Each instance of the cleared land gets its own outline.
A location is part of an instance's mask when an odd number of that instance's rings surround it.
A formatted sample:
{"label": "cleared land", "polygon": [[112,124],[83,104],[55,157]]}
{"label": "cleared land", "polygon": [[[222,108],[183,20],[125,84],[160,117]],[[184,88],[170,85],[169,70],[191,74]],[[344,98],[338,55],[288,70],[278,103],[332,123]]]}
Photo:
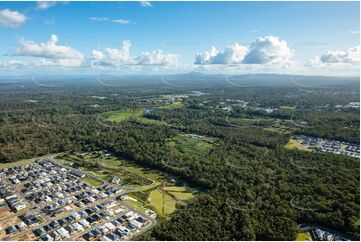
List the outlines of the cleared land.
{"label": "cleared land", "polygon": [[288,143],[284,146],[286,149],[293,150],[295,149],[305,151],[312,151],[306,147],[296,140],[295,140],[291,138]]}
{"label": "cleared land", "polygon": [[104,183],[100,181],[88,176],[87,176],[81,180],[84,180],[82,181],[89,184],[90,185],[95,186],[99,186],[103,184]]}
{"label": "cleared land", "polygon": [[112,122],[121,122],[127,120],[131,118],[135,119],[142,116],[143,114],[143,110],[128,110],[124,111],[114,112],[104,114],[105,120]]}
{"label": "cleared land", "polygon": [[299,241],[310,241],[312,240],[311,235],[309,232],[301,232],[296,235],[296,239],[294,240]]}
{"label": "cleared land", "polygon": [[168,215],[172,213],[176,210],[176,201],[169,195],[165,193],[161,192],[157,189],[154,189],[150,194],[150,198],[149,196],[148,200],[150,203],[150,204],[156,211],[159,215],[164,216]]}
{"label": "cleared land", "polygon": [[25,159],[27,160],[22,160],[14,162],[8,163],[0,163],[0,169],[9,168],[19,166],[30,164],[34,162],[34,159]]}

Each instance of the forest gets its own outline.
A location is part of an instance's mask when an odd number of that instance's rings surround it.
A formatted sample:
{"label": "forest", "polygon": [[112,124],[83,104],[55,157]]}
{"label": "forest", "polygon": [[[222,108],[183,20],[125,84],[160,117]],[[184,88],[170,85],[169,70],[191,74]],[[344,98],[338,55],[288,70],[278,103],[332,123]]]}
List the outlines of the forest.
{"label": "forest", "polygon": [[[186,206],[179,207],[169,220],[161,220],[157,226],[140,238],[144,240],[294,240],[300,223],[317,224],[359,237],[360,164],[358,159],[339,155],[284,149],[285,145],[293,134],[302,134],[359,144],[359,109],[336,107],[338,105],[345,106],[351,102],[358,102],[359,94],[346,87],[338,89],[334,87],[315,89],[283,87],[236,88],[232,87],[196,89],[206,94],[197,96],[190,95],[182,100],[183,105],[175,108],[164,108],[164,95],[183,95],[192,92],[192,88],[180,88],[170,89],[146,87],[121,88],[92,85],[72,85],[56,88],[41,87],[32,85],[24,90],[8,83],[0,86],[0,162],[10,162],[52,153],[93,151],[105,149],[143,166],[156,168],[203,188],[203,192],[195,198]],[[176,152],[166,142],[180,134],[195,134],[215,138],[210,151],[202,153]],[[142,117],[156,122],[145,122],[141,119],[132,118],[116,123],[103,119],[103,114],[111,111],[128,110],[137,110],[152,109]],[[247,101],[247,109],[240,104]]]}

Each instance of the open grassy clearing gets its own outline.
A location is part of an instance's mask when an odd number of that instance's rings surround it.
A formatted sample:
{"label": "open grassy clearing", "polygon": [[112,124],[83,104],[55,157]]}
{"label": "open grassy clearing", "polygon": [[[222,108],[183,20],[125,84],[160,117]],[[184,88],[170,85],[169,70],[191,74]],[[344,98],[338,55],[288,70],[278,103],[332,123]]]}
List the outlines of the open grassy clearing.
{"label": "open grassy clearing", "polygon": [[195,138],[193,137],[189,137],[189,135],[179,135],[174,138],[173,138],[168,141],[168,145],[172,148],[177,150],[178,152],[188,154],[203,155],[206,153],[210,152],[216,139],[207,137],[199,137]]}
{"label": "open grassy clearing", "polygon": [[172,213],[176,210],[176,201],[169,195],[165,193],[160,192],[157,188],[151,192],[149,197],[148,200],[150,204],[155,210],[159,215],[164,216],[170,215]]}
{"label": "open grassy clearing", "polygon": [[127,120],[131,118],[135,119],[141,117],[143,114],[143,110],[125,110],[127,111],[111,112],[103,114],[105,120],[112,122],[121,122]]}
{"label": "open grassy clearing", "polygon": [[300,143],[298,141],[291,138],[288,143],[284,146],[286,149],[293,150],[295,149],[305,151],[312,151]]}
{"label": "open grassy clearing", "polygon": [[25,160],[20,160],[15,162],[7,163],[0,163],[0,169],[9,168],[19,166],[30,164],[34,162],[34,159],[23,159]]}
{"label": "open grassy clearing", "polygon": [[311,235],[309,232],[300,232],[298,233],[297,233],[295,241],[310,241],[312,240]]}
{"label": "open grassy clearing", "polygon": [[159,108],[164,109],[174,109],[183,108],[184,106],[185,105],[181,102],[176,102],[169,104],[159,107]]}
{"label": "open grassy clearing", "polygon": [[131,200],[124,200],[124,204],[125,203],[133,207],[137,210],[143,213],[146,213],[144,212],[148,209],[146,208],[139,202],[138,202]]}
{"label": "open grassy clearing", "polygon": [[104,183],[100,181],[91,177],[87,176],[86,177],[82,179],[82,181],[90,185],[95,186],[99,186],[103,184]]}

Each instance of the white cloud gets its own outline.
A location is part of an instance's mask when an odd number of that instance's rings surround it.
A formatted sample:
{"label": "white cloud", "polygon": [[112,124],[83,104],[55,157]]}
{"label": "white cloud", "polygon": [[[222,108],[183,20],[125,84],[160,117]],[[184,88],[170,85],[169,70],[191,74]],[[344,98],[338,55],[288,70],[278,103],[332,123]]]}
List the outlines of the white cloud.
{"label": "white cloud", "polygon": [[141,6],[144,7],[152,7],[152,4],[148,1],[140,1]]}
{"label": "white cloud", "polygon": [[212,47],[211,50],[201,54],[198,54],[196,57],[195,64],[241,64],[248,50],[249,49],[245,46],[244,46],[237,43],[234,44],[226,47],[223,51],[219,52],[217,51],[215,47]]}
{"label": "white cloud", "polygon": [[253,42],[249,48],[249,51],[245,57],[242,63],[249,64],[264,64],[274,62],[287,62],[293,55],[291,50],[288,46],[286,41],[281,40],[277,37],[273,36],[268,36],[259,38],[254,42]]}
{"label": "white cloud", "polygon": [[65,5],[69,3],[69,1],[36,1],[37,5],[35,9],[38,10],[46,10],[50,8],[51,7],[53,7],[60,4]]}
{"label": "white cloud", "polygon": [[320,56],[320,57],[317,56],[312,59],[311,59],[310,63],[311,65],[324,64],[358,64],[360,61],[360,45],[350,48],[346,51],[338,51],[340,50],[334,51],[328,51]]}
{"label": "white cloud", "polygon": [[211,50],[204,53],[198,54],[195,58],[195,64],[217,64],[221,65],[238,64],[258,64],[279,63],[283,63],[288,62],[293,55],[291,49],[287,46],[287,42],[276,37],[272,36],[267,36],[265,37],[260,37],[248,47],[237,43],[227,46],[222,52],[218,52],[215,47],[212,47]]}
{"label": "white cloud", "polygon": [[122,24],[128,24],[131,22],[129,20],[119,19],[115,19],[117,20],[112,20],[112,22]]}
{"label": "white cloud", "polygon": [[40,57],[52,59],[83,59],[84,55],[78,51],[68,46],[60,45],[57,44],[59,38],[55,35],[51,35],[50,40],[46,42],[41,43],[37,43],[32,41],[28,41],[23,38],[20,42],[20,46],[17,50],[17,54],[20,55],[25,56]]}
{"label": "white cloud", "polygon": [[177,65],[178,63],[178,56],[174,54],[162,54],[164,53],[160,50],[155,50],[157,51],[148,52],[144,52],[139,56],[135,58],[137,64],[140,65]]}
{"label": "white cloud", "polygon": [[98,21],[107,21],[110,20],[106,17],[90,17],[89,20]]}
{"label": "white cloud", "polygon": [[13,28],[17,27],[26,22],[26,18],[27,19],[25,15],[16,11],[12,11],[8,9],[2,9],[4,10],[0,10],[0,27],[6,27]]}
{"label": "white cloud", "polygon": [[129,40],[123,41],[121,46],[119,49],[113,48],[107,48],[102,51],[98,50],[92,50],[92,66],[110,66],[133,65],[176,65],[178,62],[178,56],[173,54],[165,54],[160,50],[149,52],[144,52],[136,57],[131,57],[130,53],[131,43]]}

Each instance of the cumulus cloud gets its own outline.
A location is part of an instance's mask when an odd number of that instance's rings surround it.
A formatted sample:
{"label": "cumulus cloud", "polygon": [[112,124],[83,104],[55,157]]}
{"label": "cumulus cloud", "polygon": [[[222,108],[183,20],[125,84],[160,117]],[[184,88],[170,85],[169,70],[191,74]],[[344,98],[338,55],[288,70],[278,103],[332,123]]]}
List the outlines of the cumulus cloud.
{"label": "cumulus cloud", "polygon": [[198,54],[196,57],[195,64],[240,64],[244,58],[248,50],[248,47],[235,43],[235,44],[227,46],[223,51],[219,52],[217,51],[215,47],[212,47],[211,50],[201,54]]}
{"label": "cumulus cloud", "polygon": [[112,20],[112,22],[122,24],[128,24],[131,22],[129,20],[121,19],[115,19],[117,20]]}
{"label": "cumulus cloud", "polygon": [[152,4],[148,1],[140,1],[140,5],[143,7],[152,7]]}
{"label": "cumulus cloud", "polygon": [[17,54],[20,55],[25,56],[40,57],[52,59],[83,59],[84,55],[71,47],[63,45],[58,45],[58,37],[55,35],[51,35],[49,41],[41,43],[37,43],[32,41],[28,41],[24,39],[20,40],[20,46],[17,50]]}
{"label": "cumulus cloud", "polygon": [[264,64],[272,62],[280,62],[280,63],[288,61],[293,55],[291,50],[288,46],[286,41],[281,40],[277,37],[273,36],[267,36],[265,37],[261,37],[251,44],[249,51],[245,57],[242,63],[249,64]]}
{"label": "cumulus cloud", "polygon": [[8,9],[2,9],[4,10],[0,10],[0,27],[10,28],[14,28],[18,27],[22,24],[26,22],[26,17],[25,15],[21,13],[16,11],[12,11]]}
{"label": "cumulus cloud", "polygon": [[195,64],[218,64],[222,65],[237,64],[258,64],[279,63],[283,63],[288,61],[292,56],[292,50],[288,46],[286,41],[282,40],[277,37],[273,36],[268,36],[264,37],[259,38],[249,46],[245,46],[237,43],[228,46],[222,51],[217,51],[215,47],[212,47],[211,50],[204,53],[198,54],[195,58]]}
{"label": "cumulus cloud", "polygon": [[176,65],[178,62],[178,56],[173,54],[165,54],[160,50],[149,52],[142,52],[139,56],[135,57],[131,57],[130,53],[131,43],[129,40],[123,41],[121,46],[119,49],[115,48],[106,48],[102,51],[98,50],[92,50],[92,65],[97,66],[109,66],[132,65]]}
{"label": "cumulus cloud", "polygon": [[346,51],[338,51],[340,50],[334,51],[328,51],[319,57],[320,56],[317,56],[312,59],[311,58],[310,64],[314,65],[321,64],[358,64],[360,61],[360,45],[350,48]]}

